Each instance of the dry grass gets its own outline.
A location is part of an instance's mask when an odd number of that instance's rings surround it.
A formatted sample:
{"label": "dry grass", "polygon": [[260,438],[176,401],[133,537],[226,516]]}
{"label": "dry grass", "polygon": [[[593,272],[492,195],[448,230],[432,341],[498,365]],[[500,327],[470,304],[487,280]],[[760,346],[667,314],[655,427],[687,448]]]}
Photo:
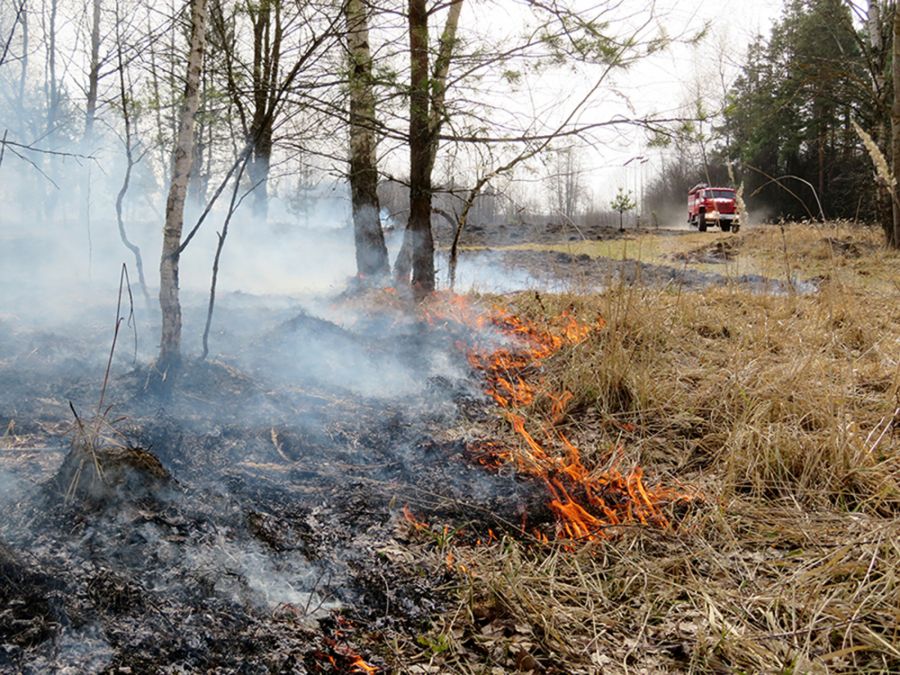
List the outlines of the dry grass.
{"label": "dry grass", "polygon": [[557,547],[547,551],[529,550],[510,540],[487,548],[455,550],[467,571],[462,578],[458,611],[446,616],[432,634],[443,636],[419,644],[442,646],[440,653],[420,654],[418,660],[438,664],[436,672],[468,673],[529,671],[569,673],[638,672],[895,672],[900,660],[898,622],[900,531],[897,521],[878,521],[861,516],[846,520],[836,515],[813,515],[788,505],[768,507],[736,499],[710,508],[687,533],[626,532],[616,542],[572,553]]}
{"label": "dry grass", "polygon": [[[771,498],[788,497],[811,505],[839,504],[846,508],[894,512],[900,504],[897,476],[898,460],[892,431],[900,400],[900,316],[892,304],[871,305],[844,290],[840,303],[831,289],[815,296],[761,296],[724,288],[696,295],[620,288],[594,299],[564,298],[543,299],[544,306],[580,303],[580,312],[598,312],[608,319],[607,329],[579,347],[561,354],[551,366],[549,390],[564,388],[576,394],[568,406],[576,438],[578,424],[598,418],[637,426],[625,444],[636,460],[658,465],[672,464],[680,475],[689,470],[715,469],[729,493],[736,491]],[[591,425],[587,440],[597,446],[597,425]],[[605,425],[619,433],[620,425]]]}
{"label": "dry grass", "polygon": [[[571,390],[565,424],[590,465],[603,465],[616,445],[623,447],[626,460],[644,465],[649,480],[690,483],[702,491],[706,501],[673,531],[625,529],[612,541],[571,552],[559,546],[533,548],[511,540],[472,549],[444,543],[423,553],[436,566],[445,565],[448,550],[459,567],[459,606],[416,642],[396,644],[399,672],[897,672],[900,668],[900,313],[900,256],[882,251],[871,234],[839,225],[826,228],[795,226],[742,232],[742,251],[789,273],[826,280],[817,294],[756,295],[735,286],[695,293],[619,286],[597,296],[523,296],[513,299],[518,311],[540,319],[572,306],[581,316],[603,315],[607,328],[580,345],[562,351],[545,366],[547,391]],[[539,397],[527,414],[538,419],[549,413],[548,401]]]}
{"label": "dry grass", "polygon": [[823,225],[788,224],[784,226],[784,235],[780,226],[768,226],[752,228],[740,234],[740,252],[748,264],[771,276],[784,279],[786,266],[801,279],[813,279],[820,283],[844,286],[863,291],[896,296],[900,289],[900,255],[884,247],[884,233],[878,228],[856,226],[848,221],[836,221]]}

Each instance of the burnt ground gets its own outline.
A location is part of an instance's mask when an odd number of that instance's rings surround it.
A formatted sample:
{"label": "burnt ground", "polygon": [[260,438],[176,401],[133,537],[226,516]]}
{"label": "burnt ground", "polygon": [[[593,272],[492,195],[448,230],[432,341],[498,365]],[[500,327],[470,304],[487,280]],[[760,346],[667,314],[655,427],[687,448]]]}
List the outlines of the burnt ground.
{"label": "burnt ground", "polygon": [[[497,223],[489,225],[469,224],[463,232],[461,239],[462,246],[500,246],[527,242],[539,244],[549,244],[588,240],[598,240],[620,238],[634,235],[635,231],[630,227],[623,233],[616,227],[611,227],[598,223],[589,223],[578,225],[562,222],[522,222],[518,223]],[[452,241],[453,233],[444,220],[440,220],[435,228],[435,239],[442,244],[447,245]],[[645,229],[641,231],[670,234],[674,236],[690,233],[692,230],[682,229],[655,228],[651,230]]]}
{"label": "burnt ground", "polygon": [[[365,650],[354,637],[364,631],[369,645],[381,630],[417,635],[447,603],[450,578],[421,568],[402,552],[411,528],[401,513],[405,505],[422,521],[461,527],[460,537],[480,538],[489,529],[514,532],[527,515],[529,528],[550,522],[542,486],[486,472],[466,461],[463,441],[447,440],[446,428],[464,419],[490,413],[455,341],[463,337],[457,329],[425,327],[414,321],[361,318],[350,329],[291,308],[268,326],[240,303],[222,315],[234,339],[226,356],[207,362],[188,361],[171,398],[163,400],[146,392],[147,367],[128,366],[127,339],[122,336],[101,415],[95,416],[109,327],[26,330],[7,318],[0,325],[0,419],[6,432],[0,443],[0,509],[0,672],[359,672],[354,655]],[[362,658],[378,667],[379,653],[365,652]]]}
{"label": "burnt ground", "polygon": [[[781,281],[757,274],[730,275],[726,273],[708,272],[690,268],[686,264],[662,265],[633,260],[618,260],[602,257],[592,257],[586,254],[574,255],[565,252],[543,251],[506,251],[495,255],[500,255],[498,264],[508,268],[527,270],[536,279],[546,281],[543,285],[552,284],[559,288],[565,287],[598,291],[618,284],[660,287],[672,285],[688,290],[697,290],[730,284],[745,286],[757,292],[782,293],[786,291],[785,284]],[[706,246],[696,253],[698,259],[691,262],[722,263],[727,261],[706,258]]]}

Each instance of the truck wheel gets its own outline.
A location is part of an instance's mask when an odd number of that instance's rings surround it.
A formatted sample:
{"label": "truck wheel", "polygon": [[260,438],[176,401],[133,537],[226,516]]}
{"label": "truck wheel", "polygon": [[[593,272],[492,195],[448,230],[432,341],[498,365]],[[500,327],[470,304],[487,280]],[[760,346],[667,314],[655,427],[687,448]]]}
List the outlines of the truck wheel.
{"label": "truck wheel", "polygon": [[701,232],[707,232],[707,224],[705,214],[703,211],[698,214],[698,230]]}
{"label": "truck wheel", "polygon": [[732,226],[730,222],[724,221],[720,221],[720,227],[723,232],[728,232],[731,230]]}

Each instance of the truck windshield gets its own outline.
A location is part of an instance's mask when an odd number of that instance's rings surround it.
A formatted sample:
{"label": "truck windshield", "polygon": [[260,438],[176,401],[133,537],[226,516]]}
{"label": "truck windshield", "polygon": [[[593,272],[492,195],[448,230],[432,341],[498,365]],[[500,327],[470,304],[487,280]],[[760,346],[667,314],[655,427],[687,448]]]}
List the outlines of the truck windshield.
{"label": "truck windshield", "polygon": [[706,190],[705,193],[706,198],[721,199],[734,199],[735,193],[733,190],[727,189],[715,189],[713,190]]}

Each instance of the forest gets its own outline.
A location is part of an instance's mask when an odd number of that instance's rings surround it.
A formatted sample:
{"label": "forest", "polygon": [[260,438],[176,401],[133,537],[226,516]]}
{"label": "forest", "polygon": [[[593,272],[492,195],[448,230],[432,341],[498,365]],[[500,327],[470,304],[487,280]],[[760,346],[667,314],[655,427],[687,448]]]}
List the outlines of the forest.
{"label": "forest", "polygon": [[699,174],[710,182],[729,183],[728,165],[746,189],[748,208],[762,213],[765,219],[845,219],[882,224],[889,243],[895,241],[890,194],[880,182],[863,137],[853,127],[857,124],[885,159],[893,156],[892,115],[894,99],[892,2],[788,1],[769,35],[759,35],[750,43],[738,77],[713,83],[721,92],[709,102],[705,96],[696,97],[693,119],[685,122],[677,136],[660,139],[664,144],[673,138],[674,154],[649,189],[651,204],[662,210],[684,191],[683,185]]}
{"label": "forest", "polygon": [[900,15],[894,0],[786,0],[774,3],[583,0],[0,0],[0,673],[368,673],[899,672],[900,652]]}

